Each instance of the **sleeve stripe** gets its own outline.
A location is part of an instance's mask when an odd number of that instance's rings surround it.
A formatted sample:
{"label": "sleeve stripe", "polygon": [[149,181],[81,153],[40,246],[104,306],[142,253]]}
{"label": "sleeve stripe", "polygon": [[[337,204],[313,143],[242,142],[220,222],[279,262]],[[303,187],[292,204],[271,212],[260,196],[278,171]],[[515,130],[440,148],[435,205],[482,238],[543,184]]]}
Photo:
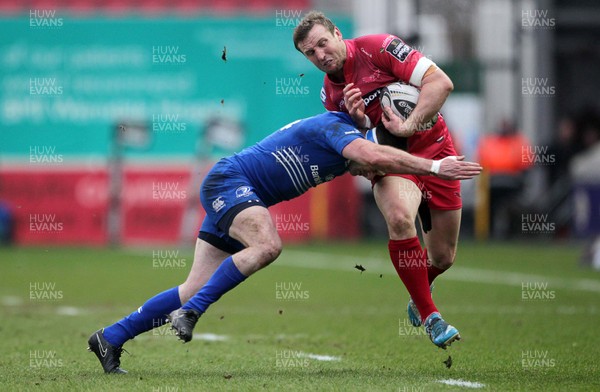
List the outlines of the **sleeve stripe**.
{"label": "sleeve stripe", "polygon": [[420,58],[412,72],[409,82],[411,84],[418,87],[421,87],[421,83],[424,75],[431,65],[435,65],[435,63],[426,57]]}

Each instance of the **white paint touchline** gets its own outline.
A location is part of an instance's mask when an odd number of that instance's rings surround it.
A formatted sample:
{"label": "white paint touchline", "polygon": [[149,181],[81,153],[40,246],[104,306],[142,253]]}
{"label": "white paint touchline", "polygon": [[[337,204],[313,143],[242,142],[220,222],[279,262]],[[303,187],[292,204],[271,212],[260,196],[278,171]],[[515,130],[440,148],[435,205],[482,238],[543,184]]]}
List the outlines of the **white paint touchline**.
{"label": "white paint touchline", "polygon": [[71,306],[61,306],[57,308],[56,309],[56,314],[66,316],[76,316],[88,313],[84,310],[84,309]]}
{"label": "white paint touchline", "polygon": [[473,382],[467,381],[460,379],[441,379],[443,380],[439,380],[436,382],[440,383],[453,386],[459,386],[469,388],[482,388],[486,385],[478,382]]}
{"label": "white paint touchline", "polygon": [[305,353],[301,352],[300,354],[299,352],[299,356],[317,360],[320,361],[340,361],[341,359],[342,358],[337,356],[323,355],[309,353]]}
{"label": "white paint touchline", "polygon": [[193,334],[193,338],[197,340],[210,341],[225,341],[229,339],[229,337],[225,335],[221,335],[210,333],[200,333],[198,334]]}

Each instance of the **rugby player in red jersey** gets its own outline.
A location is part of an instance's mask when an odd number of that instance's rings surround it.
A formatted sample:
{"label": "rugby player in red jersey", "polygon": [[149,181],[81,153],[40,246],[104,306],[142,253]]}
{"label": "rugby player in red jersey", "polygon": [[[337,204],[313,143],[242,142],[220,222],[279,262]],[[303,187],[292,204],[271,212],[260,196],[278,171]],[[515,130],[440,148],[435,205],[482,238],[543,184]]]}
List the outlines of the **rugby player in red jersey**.
{"label": "rugby player in red jersey", "polygon": [[[321,97],[326,110],[348,112],[359,127],[365,130],[377,125],[376,139],[394,140],[397,147],[401,144],[410,153],[424,158],[437,159],[457,155],[443,117],[438,111],[454,87],[449,77],[429,59],[394,35],[386,34],[364,36],[352,39],[344,39],[339,29],[322,12],[310,11],[295,28],[293,38],[296,49],[325,74]],[[459,181],[446,181],[434,176],[390,174],[373,179],[373,190],[376,202],[386,221],[390,238],[388,246],[392,263],[411,296],[408,305],[408,316],[414,327],[424,325],[433,343],[439,347],[445,348],[460,337],[458,330],[443,320],[431,297],[432,283],[437,276],[452,266],[455,257],[460,226],[462,206]],[[404,122],[387,107],[384,114],[379,103],[379,89],[395,82],[403,82],[421,89],[416,107]],[[425,250],[421,246],[414,223],[423,200],[427,206],[426,212],[421,218],[424,235]]]}

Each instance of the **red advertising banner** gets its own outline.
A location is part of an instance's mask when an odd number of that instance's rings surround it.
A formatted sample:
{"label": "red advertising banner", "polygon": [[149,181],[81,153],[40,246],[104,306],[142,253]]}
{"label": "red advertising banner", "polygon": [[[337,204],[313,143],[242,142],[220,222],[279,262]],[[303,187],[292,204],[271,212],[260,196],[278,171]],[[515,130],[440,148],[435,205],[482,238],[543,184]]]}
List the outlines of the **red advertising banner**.
{"label": "red advertising banner", "polygon": [[[105,245],[110,242],[108,217],[112,202],[116,201],[116,233],[119,244],[141,246],[153,244],[176,245],[193,245],[204,215],[199,199],[198,189],[207,167],[191,176],[191,170],[185,166],[172,167],[140,166],[130,165],[123,171],[120,194],[111,199],[109,175],[105,168],[90,169],[69,167],[39,168],[33,170],[29,167],[0,170],[0,200],[8,204],[15,221],[15,240],[16,244]],[[311,190],[299,198],[270,207],[270,211],[279,234],[285,242],[300,242],[309,240],[330,238],[351,239],[359,237],[360,197],[350,176],[345,176]]]}
{"label": "red advertising banner", "polygon": [[15,227],[15,242],[19,244],[67,244],[100,245],[106,243],[107,189],[108,177],[105,170],[72,170],[39,168],[34,171],[18,169],[0,172],[0,199],[7,203],[14,217]]}

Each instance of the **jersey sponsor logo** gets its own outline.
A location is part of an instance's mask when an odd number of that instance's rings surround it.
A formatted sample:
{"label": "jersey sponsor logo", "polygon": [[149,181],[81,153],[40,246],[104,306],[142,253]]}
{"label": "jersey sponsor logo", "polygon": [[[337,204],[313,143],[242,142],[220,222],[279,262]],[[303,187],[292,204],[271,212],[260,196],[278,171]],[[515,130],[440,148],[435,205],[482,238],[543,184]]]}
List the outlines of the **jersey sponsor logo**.
{"label": "jersey sponsor logo", "polygon": [[215,212],[219,212],[226,204],[224,200],[223,201],[222,196],[218,196],[212,203],[212,207]]}
{"label": "jersey sponsor logo", "polygon": [[326,88],[322,87],[320,93],[320,97],[323,104],[325,104],[326,100],[326,94],[325,89]]}
{"label": "jersey sponsor logo", "polygon": [[313,179],[314,180],[316,185],[323,183],[323,181],[319,174],[319,166],[317,165],[310,165],[310,168]]}
{"label": "jersey sponsor logo", "polygon": [[246,197],[253,194],[254,193],[249,186],[241,186],[236,189],[236,198]]}
{"label": "jersey sponsor logo", "polygon": [[356,130],[348,131],[347,131],[343,133],[347,135],[352,134],[361,134],[361,132],[360,131],[355,129]]}
{"label": "jersey sponsor logo", "polygon": [[380,89],[376,89],[364,95],[363,96],[363,100],[366,108],[371,102],[372,102],[378,98],[380,94]]}
{"label": "jersey sponsor logo", "polygon": [[412,48],[403,42],[399,38],[395,38],[386,46],[385,50],[397,59],[402,62],[404,62],[408,56],[413,50]]}

